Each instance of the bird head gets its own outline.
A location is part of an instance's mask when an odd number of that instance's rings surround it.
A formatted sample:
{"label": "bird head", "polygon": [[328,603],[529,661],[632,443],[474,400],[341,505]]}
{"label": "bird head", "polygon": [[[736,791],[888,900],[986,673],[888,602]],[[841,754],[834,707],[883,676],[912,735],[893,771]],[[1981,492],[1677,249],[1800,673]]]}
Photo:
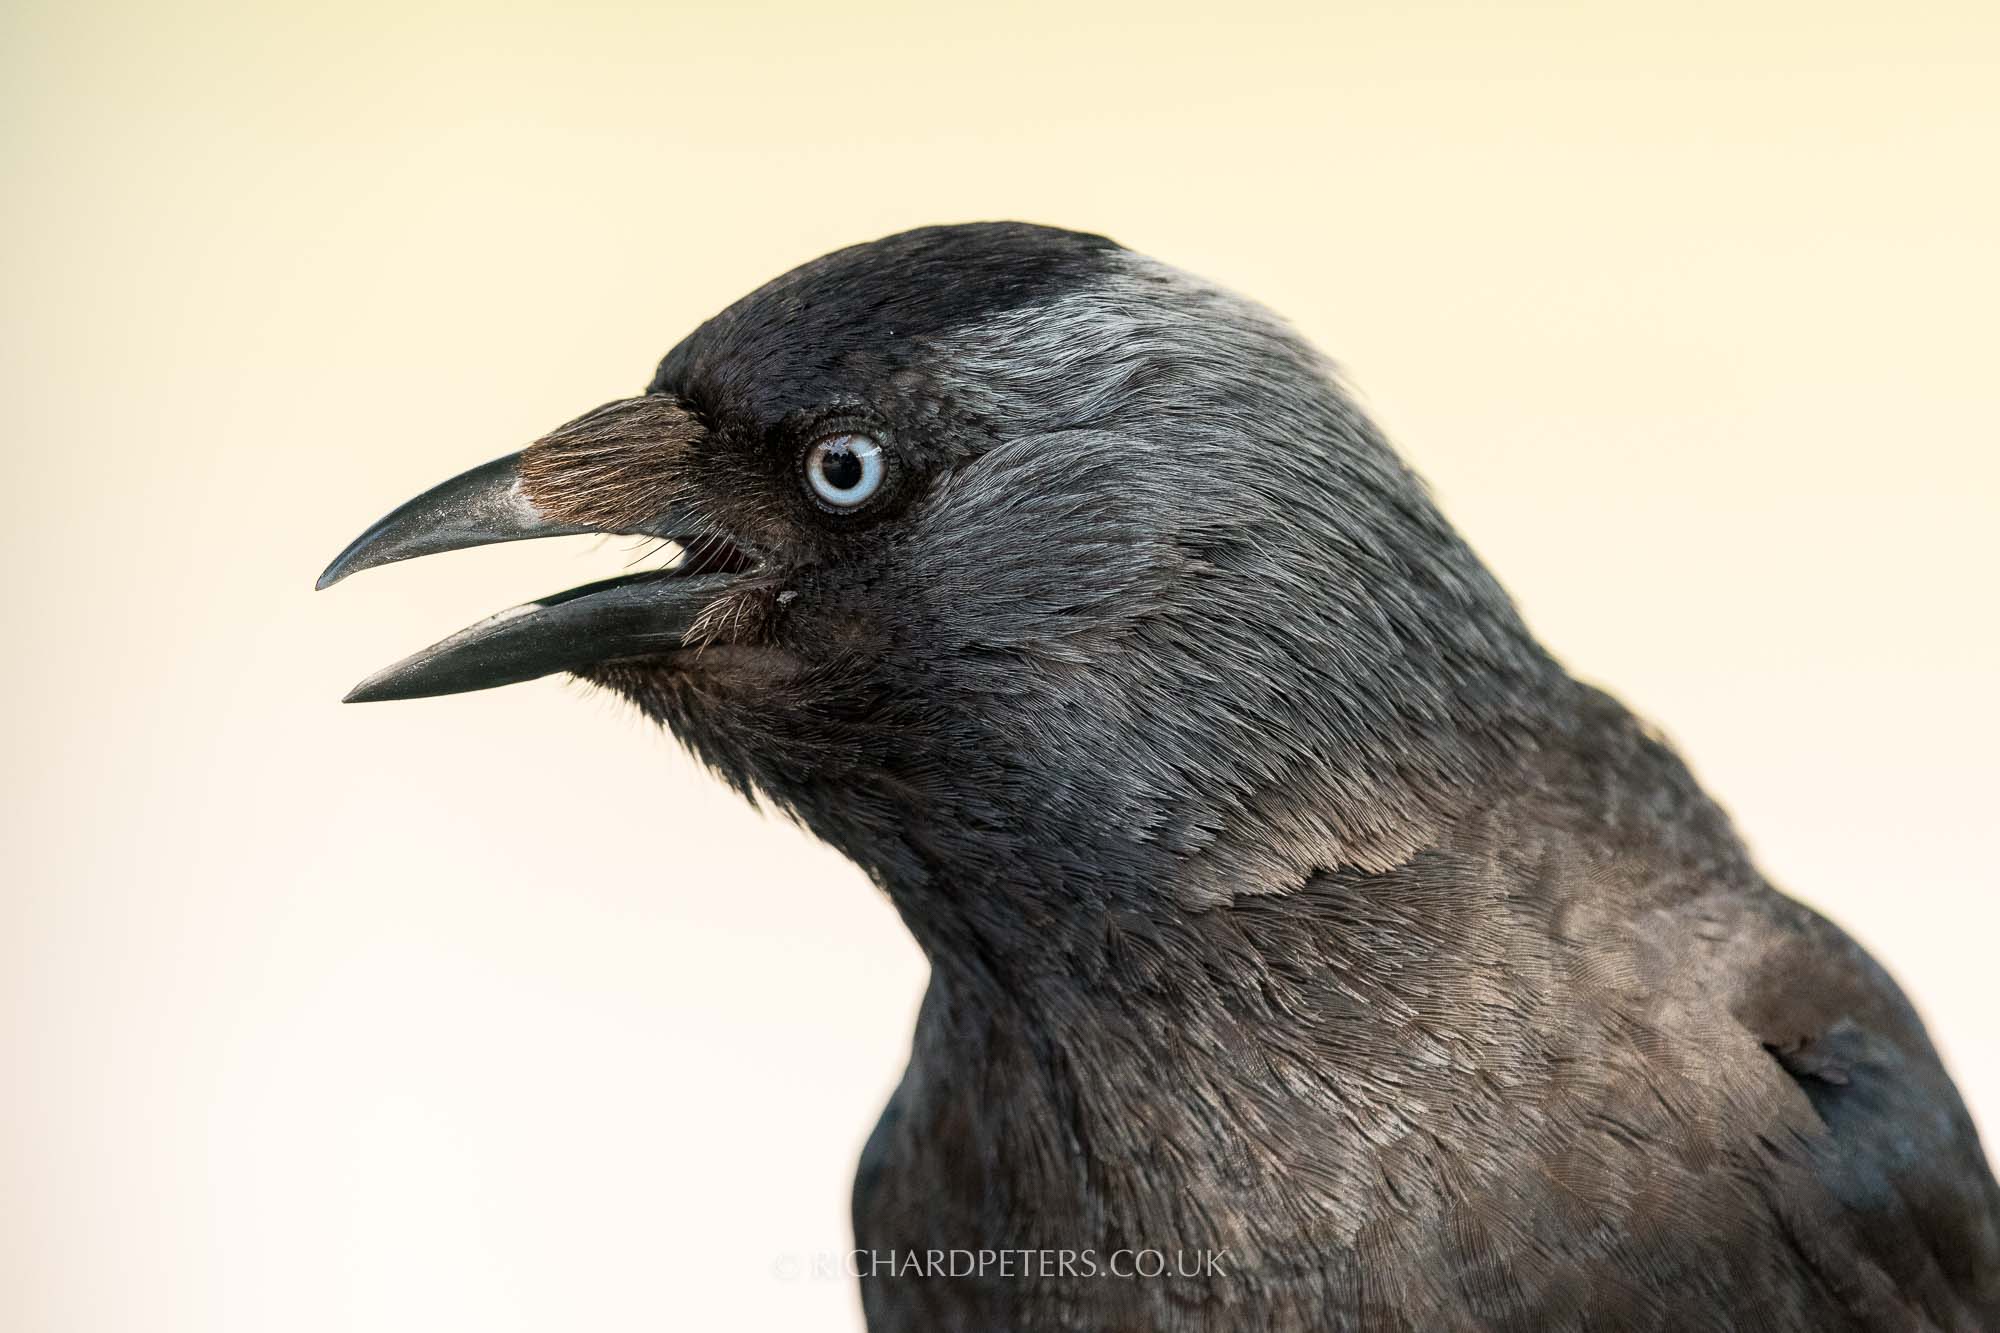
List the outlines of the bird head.
{"label": "bird head", "polygon": [[1321,868],[1399,864],[1460,809],[1485,767],[1532,737],[1552,669],[1497,586],[1307,344],[1264,309],[1099,237],[1017,223],[926,228],[832,253],[772,281],[709,320],[668,353],[643,395],[607,404],[394,510],[333,561],[320,583],[411,556],[521,538],[590,532],[667,538],[685,550],[677,565],[569,590],[487,620],[365,680],[348,699],[385,700],[481,689],[563,671],[626,696],[745,794],[773,801],[885,883],[927,944],[993,927],[1049,926],[1087,906],[1196,908],[1247,891],[1281,891]]}

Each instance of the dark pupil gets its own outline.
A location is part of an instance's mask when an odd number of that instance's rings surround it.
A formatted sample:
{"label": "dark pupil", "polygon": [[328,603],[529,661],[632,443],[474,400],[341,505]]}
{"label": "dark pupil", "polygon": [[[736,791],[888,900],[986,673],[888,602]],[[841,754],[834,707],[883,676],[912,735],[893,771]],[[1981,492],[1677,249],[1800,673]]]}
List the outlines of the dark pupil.
{"label": "dark pupil", "polygon": [[842,446],[828,446],[821,455],[820,466],[823,478],[833,489],[843,491],[850,490],[859,484],[863,475],[863,463],[852,449]]}

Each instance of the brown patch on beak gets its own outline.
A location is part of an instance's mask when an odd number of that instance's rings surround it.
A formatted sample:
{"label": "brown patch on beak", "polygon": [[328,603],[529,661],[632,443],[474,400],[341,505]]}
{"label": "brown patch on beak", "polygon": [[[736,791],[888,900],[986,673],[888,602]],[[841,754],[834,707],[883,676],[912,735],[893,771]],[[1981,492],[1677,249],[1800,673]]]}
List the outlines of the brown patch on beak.
{"label": "brown patch on beak", "polygon": [[637,532],[686,503],[686,459],[705,431],[680,401],[666,395],[649,395],[608,403],[549,433],[520,453],[519,470],[522,492],[542,513],[562,522],[613,532]]}

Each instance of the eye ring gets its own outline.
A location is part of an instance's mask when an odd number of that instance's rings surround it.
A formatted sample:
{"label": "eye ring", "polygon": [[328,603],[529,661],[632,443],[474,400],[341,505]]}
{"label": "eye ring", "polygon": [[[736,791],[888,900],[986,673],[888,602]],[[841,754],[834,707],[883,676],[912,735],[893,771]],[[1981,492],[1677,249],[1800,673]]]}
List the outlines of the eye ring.
{"label": "eye ring", "polygon": [[887,472],[887,461],[881,445],[868,436],[849,431],[821,438],[808,449],[803,464],[807,486],[819,502],[836,510],[851,510],[865,503],[879,492]]}

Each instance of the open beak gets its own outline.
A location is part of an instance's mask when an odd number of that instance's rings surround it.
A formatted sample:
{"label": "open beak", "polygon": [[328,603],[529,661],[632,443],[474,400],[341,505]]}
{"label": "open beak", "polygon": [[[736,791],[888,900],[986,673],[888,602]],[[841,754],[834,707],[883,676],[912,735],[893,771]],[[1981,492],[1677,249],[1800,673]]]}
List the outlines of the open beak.
{"label": "open beak", "polygon": [[[484,620],[365,679],[344,697],[348,703],[423,697],[489,688],[616,661],[660,656],[680,649],[704,608],[752,561],[733,545],[712,539],[694,545],[677,567],[605,580],[540,599]],[[521,466],[525,450],[468,471],[401,505],[362,534],[327,567],[315,586],[321,590],[358,571],[422,555],[514,540],[615,530],[549,515],[524,489]],[[679,539],[702,528],[676,506],[649,519],[641,535]]]}

